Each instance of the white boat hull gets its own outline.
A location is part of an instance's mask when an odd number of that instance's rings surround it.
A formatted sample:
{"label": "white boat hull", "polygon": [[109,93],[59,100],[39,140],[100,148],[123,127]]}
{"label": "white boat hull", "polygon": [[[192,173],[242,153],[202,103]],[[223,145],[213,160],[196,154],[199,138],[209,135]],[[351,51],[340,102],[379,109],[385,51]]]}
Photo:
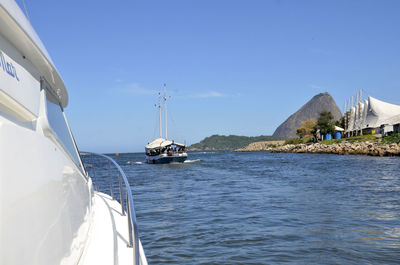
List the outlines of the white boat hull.
{"label": "white boat hull", "polygon": [[[119,248],[115,248],[115,243],[108,248],[92,244],[103,230],[96,230],[97,224],[105,224],[104,220],[127,220],[124,216],[110,215],[113,207],[122,207],[117,201],[103,204],[103,208],[95,207],[94,203],[100,195],[94,191],[91,179],[83,168],[75,143],[63,110],[68,105],[68,95],[64,85],[41,42],[15,2],[10,0],[0,0],[0,264],[24,265],[29,264],[48,265],[61,264],[133,264],[133,252],[131,246],[123,248],[121,243]],[[114,240],[117,236],[128,238],[127,221],[118,221],[118,225],[108,222],[109,227],[101,226],[113,234]],[[143,249],[139,248],[139,253],[143,253],[141,264],[146,265]],[[130,252],[130,256],[124,255],[118,251]],[[113,263],[106,261],[109,256],[113,257]],[[99,260],[104,262],[90,263],[94,260]]]}
{"label": "white boat hull", "polygon": [[82,247],[85,243],[89,226],[91,201],[91,184],[68,157],[51,140],[28,128],[11,123],[0,117],[0,201],[1,205],[0,244],[0,264],[70,264],[78,260],[83,250]]}

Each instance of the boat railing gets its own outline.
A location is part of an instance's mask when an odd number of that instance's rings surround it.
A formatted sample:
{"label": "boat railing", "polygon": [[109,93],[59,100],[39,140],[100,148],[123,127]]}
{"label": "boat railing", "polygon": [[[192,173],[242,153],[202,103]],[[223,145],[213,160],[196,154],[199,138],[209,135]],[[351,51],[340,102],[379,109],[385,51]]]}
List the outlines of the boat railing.
{"label": "boat railing", "polygon": [[112,166],[117,169],[118,175],[118,181],[119,199],[121,206],[121,213],[123,216],[127,215],[129,238],[128,247],[133,248],[133,260],[135,265],[140,265],[139,261],[145,259],[145,257],[140,257],[140,244],[139,240],[138,229],[135,210],[133,202],[133,197],[131,189],[125,173],[116,161],[110,157],[106,155],[96,153],[86,152],[81,152],[82,157],[91,156],[92,160],[87,159],[86,163],[84,163],[85,168],[87,169],[91,168],[93,174],[94,186],[97,192],[99,183],[97,179],[95,162],[93,157],[99,157],[105,159],[108,163],[107,171],[110,183],[109,186],[110,195],[114,201],[115,197],[113,183],[114,178],[111,165]]}

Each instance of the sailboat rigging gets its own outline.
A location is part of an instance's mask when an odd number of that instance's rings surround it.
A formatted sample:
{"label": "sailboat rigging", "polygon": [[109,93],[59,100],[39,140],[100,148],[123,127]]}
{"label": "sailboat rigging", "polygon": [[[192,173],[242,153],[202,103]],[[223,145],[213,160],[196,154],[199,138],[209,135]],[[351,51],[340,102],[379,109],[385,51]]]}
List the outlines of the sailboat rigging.
{"label": "sailboat rigging", "polygon": [[[160,136],[156,139],[149,143],[145,146],[146,158],[146,162],[152,164],[156,164],[176,162],[184,162],[187,158],[187,153],[185,144],[178,143],[172,140],[168,140],[167,114],[167,95],[164,83],[164,94],[162,98],[160,92],[158,95],[158,100],[159,122]],[[162,107],[161,100],[163,100],[164,114],[165,134],[165,138],[162,137]]]}

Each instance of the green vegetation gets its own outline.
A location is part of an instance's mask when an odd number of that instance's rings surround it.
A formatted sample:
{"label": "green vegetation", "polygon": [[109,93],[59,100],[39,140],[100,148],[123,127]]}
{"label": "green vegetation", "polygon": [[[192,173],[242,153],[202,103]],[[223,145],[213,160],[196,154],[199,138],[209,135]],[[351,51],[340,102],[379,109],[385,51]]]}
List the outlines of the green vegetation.
{"label": "green vegetation", "polygon": [[322,144],[331,145],[335,143],[339,143],[343,141],[345,139],[333,139],[331,140],[327,140],[321,141]]}
{"label": "green vegetation", "polygon": [[385,144],[400,143],[400,133],[395,133],[389,136],[385,136],[387,137],[382,138],[382,143]]}
{"label": "green vegetation", "polygon": [[321,112],[316,125],[315,130],[317,130],[319,129],[321,134],[326,134],[328,133],[333,134],[335,131],[335,123],[333,120],[334,118],[331,112],[324,111],[322,112]]}
{"label": "green vegetation", "polygon": [[339,127],[343,128],[347,127],[345,125],[345,121],[348,120],[349,120],[350,116],[350,112],[348,111],[340,118],[341,119],[337,121],[336,120],[335,125]]}
{"label": "green vegetation", "polygon": [[314,137],[311,136],[307,137],[291,139],[286,140],[284,144],[286,145],[287,144],[303,144],[307,143],[312,142],[313,138]]}
{"label": "green vegetation", "polygon": [[[323,135],[328,134],[326,133],[334,134],[335,130],[335,125],[344,127],[344,119],[342,116],[341,120],[335,122],[332,113],[327,111],[324,111],[319,114],[319,117],[317,121],[313,119],[306,120],[301,123],[301,127],[297,128],[296,133],[300,138],[306,137],[307,138],[314,135],[319,129],[319,133]],[[286,142],[295,143],[293,142],[303,143],[305,140],[298,141],[298,140],[291,139]]]}
{"label": "green vegetation", "polygon": [[371,134],[367,134],[365,135],[355,136],[342,139],[345,140],[352,142],[350,141],[373,141],[378,139],[377,137]]}
{"label": "green vegetation", "polygon": [[323,144],[330,145],[334,143],[339,143],[345,141],[352,143],[357,142],[367,141],[371,141],[372,142],[377,140],[378,138],[373,135],[361,135],[359,136],[350,137],[346,138],[339,139],[325,140],[320,142]]}
{"label": "green vegetation", "polygon": [[306,137],[304,136],[309,136],[313,134],[317,125],[317,121],[314,119],[311,119],[301,122],[301,127],[300,127],[296,130],[296,134],[301,138]]}
{"label": "green vegetation", "polygon": [[207,137],[198,143],[194,144],[189,147],[189,150],[229,150],[242,148],[253,142],[264,141],[269,141],[282,140],[282,137],[268,136],[259,136],[255,137],[241,136],[231,135],[227,136],[221,135],[211,135],[213,136]]}
{"label": "green vegetation", "polygon": [[[357,136],[339,139],[326,140],[319,142],[323,144],[330,145],[335,143],[339,143],[345,141],[352,143],[357,142],[368,141],[373,142],[379,140],[377,139],[380,139],[373,135],[360,135],[362,136]],[[290,139],[286,140],[284,144],[303,144],[313,142],[313,137],[305,137],[304,138]],[[393,135],[387,137],[382,140],[383,143],[386,138],[387,140],[386,144],[394,143],[392,142],[399,143],[400,141],[400,134],[397,134],[397,136]]]}

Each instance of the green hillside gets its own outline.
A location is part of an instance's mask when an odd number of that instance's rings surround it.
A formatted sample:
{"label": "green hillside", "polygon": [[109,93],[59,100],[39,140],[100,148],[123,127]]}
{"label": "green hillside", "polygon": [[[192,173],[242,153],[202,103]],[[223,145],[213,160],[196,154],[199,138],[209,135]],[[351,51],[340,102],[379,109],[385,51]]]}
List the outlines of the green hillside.
{"label": "green hillside", "polygon": [[213,136],[207,137],[198,143],[189,146],[189,150],[228,150],[242,148],[253,142],[264,141],[282,140],[282,137],[270,136],[259,136],[253,137],[243,136],[231,135],[227,136],[223,135],[211,135]]}

